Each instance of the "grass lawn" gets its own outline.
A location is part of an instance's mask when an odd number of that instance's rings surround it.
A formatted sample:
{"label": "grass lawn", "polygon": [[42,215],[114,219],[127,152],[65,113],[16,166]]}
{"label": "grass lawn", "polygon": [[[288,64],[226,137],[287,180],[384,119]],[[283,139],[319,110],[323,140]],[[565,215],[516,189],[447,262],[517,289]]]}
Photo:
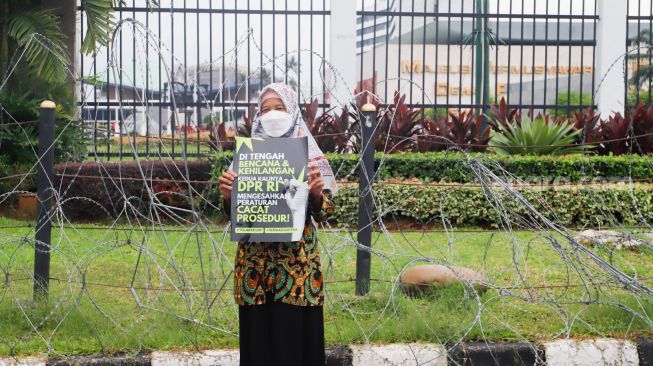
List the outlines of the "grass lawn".
{"label": "grass lawn", "polygon": [[[356,252],[350,232],[325,230],[320,232],[323,269],[326,273],[327,295],[325,310],[325,331],[328,344],[360,342],[455,342],[459,340],[544,340],[567,335],[578,337],[606,335],[632,337],[651,334],[651,325],[646,321],[653,308],[644,295],[635,296],[613,285],[608,277],[575,251],[564,252],[576,265],[568,265],[542,236],[527,232],[515,232],[514,236],[499,232],[420,232],[374,233],[371,292],[365,297],[354,296],[354,285]],[[222,238],[221,228],[212,226],[213,234],[176,226],[151,231],[129,230],[131,225],[118,226],[111,230],[84,225],[53,230],[52,277],[49,301],[38,304],[32,301],[33,246],[23,238],[33,238],[33,229],[5,227],[27,224],[0,217],[0,249],[0,267],[4,280],[0,287],[0,354],[31,354],[49,351],[65,355],[145,351],[151,349],[237,348],[237,307],[233,304],[231,270],[236,244]],[[396,277],[406,265],[424,263],[426,259],[470,267],[485,272],[494,288],[477,295],[460,286],[436,290],[417,298],[406,297],[396,286]],[[648,286],[653,275],[653,254],[647,250],[610,252],[604,248],[593,248],[592,252],[630,275],[635,275]],[[590,280],[606,284],[601,286],[583,286]],[[616,307],[615,302],[634,310],[634,314]]]}

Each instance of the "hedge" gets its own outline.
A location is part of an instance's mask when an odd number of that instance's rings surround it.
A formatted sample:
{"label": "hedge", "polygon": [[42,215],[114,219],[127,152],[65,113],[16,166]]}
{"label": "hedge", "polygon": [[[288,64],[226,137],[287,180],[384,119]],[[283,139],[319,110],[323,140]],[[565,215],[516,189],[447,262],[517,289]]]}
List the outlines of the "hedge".
{"label": "hedge", "polygon": [[[189,207],[187,184],[171,182],[181,180],[184,169],[184,162],[166,161],[144,162],[140,163],[148,182],[141,179],[141,171],[135,163],[73,163],[57,165],[55,183],[62,194],[64,213],[71,218],[97,219],[107,215],[114,217],[119,215],[125,207],[125,199],[131,203],[130,209],[145,213],[150,208],[147,184],[166,205]],[[602,226],[615,224],[636,225],[653,219],[653,185],[561,186],[557,188],[522,188],[520,193],[539,210],[560,224],[566,226]],[[421,223],[440,223],[443,217],[456,227],[497,227],[500,223],[499,214],[479,187],[469,184],[446,186],[431,184],[396,184],[387,181],[377,184],[374,191],[386,220],[393,216]],[[448,169],[448,177],[464,180],[466,169],[459,158],[458,165],[451,163],[453,154],[423,154],[432,157],[433,161],[425,160],[417,154],[395,154],[388,157],[385,173],[409,171],[399,163],[399,156],[404,156],[404,161],[420,162],[424,171],[443,172],[432,168],[438,166]],[[194,190],[201,193],[203,198],[219,207],[217,185],[209,183],[223,169],[224,163],[204,161],[188,161],[189,176]],[[578,161],[590,161],[595,173],[600,172],[608,176],[622,174],[632,169],[633,177],[652,178],[653,173],[646,174],[649,163],[632,155],[633,164],[624,164],[624,157],[575,157],[566,159]],[[336,198],[337,210],[332,220],[335,224],[356,225],[358,189],[356,184],[343,184]],[[522,168],[525,176],[528,167],[545,171],[567,171],[572,177],[580,174],[570,170],[574,165],[560,158],[537,157],[514,157],[512,161],[506,160],[500,163]],[[525,207],[503,192],[496,192],[502,203],[514,213],[524,216],[528,213]],[[355,166],[356,156],[331,155],[336,168],[338,160],[351,162],[350,168]],[[125,179],[111,181],[108,176]],[[196,196],[197,203],[203,202]]]}
{"label": "hedge", "polygon": [[[36,191],[36,167],[33,167],[33,164],[26,164],[10,163],[8,156],[0,156],[0,195],[12,191]],[[32,169],[31,174],[25,175]]]}
{"label": "hedge", "polygon": [[[211,170],[210,161],[188,161],[188,174],[187,179],[183,161],[157,160],[156,161],[128,162],[104,163],[94,162],[58,164],[54,170],[54,182],[60,193],[63,211],[67,217],[77,219],[100,219],[108,216],[117,217],[127,208],[130,218],[137,212],[146,214],[151,205],[149,191],[153,192],[163,204],[178,207],[189,207],[191,203],[188,199],[189,189],[186,179],[191,181],[192,189],[206,197],[212,197],[212,188],[209,183]],[[201,197],[194,193],[196,203],[202,203]]]}
{"label": "hedge", "polygon": [[[9,176],[10,174],[10,167],[8,163],[8,157],[0,155],[0,178],[5,178]],[[8,179],[0,179],[0,194],[6,193],[10,188],[9,188],[9,184]]]}
{"label": "hedge", "polygon": [[[524,180],[532,181],[533,176],[543,183],[550,183],[561,179],[570,182],[578,182],[603,178],[631,178],[635,180],[653,180],[653,159],[649,156],[630,155],[610,156],[508,156],[474,153],[467,155],[456,152],[434,152],[430,153],[399,153],[384,155],[377,154],[374,161],[378,169],[377,177],[382,180],[399,177],[408,178],[416,178],[425,182],[445,182],[470,183],[476,180],[469,166],[470,159],[478,160],[497,174],[503,175],[501,169],[509,172],[511,176]],[[355,154],[326,154],[339,179],[345,178],[351,181],[357,181],[356,169],[360,158]],[[218,173],[227,168],[232,156],[229,151],[217,157],[215,167]]]}
{"label": "hedge", "polygon": [[[625,225],[640,225],[653,220],[653,185],[611,185],[607,186],[569,187],[541,189],[521,189],[520,194],[541,213],[558,224],[569,227]],[[472,186],[449,187],[426,185],[377,184],[374,190],[377,203],[376,212],[381,212],[384,220],[392,218],[406,218],[419,223],[441,224],[444,217],[453,227],[499,227],[501,222],[500,212],[492,204],[481,188]],[[336,204],[336,213],[331,219],[334,223],[345,224],[354,228],[357,222],[358,204],[358,185],[349,184],[342,187],[334,199]],[[518,223],[525,224],[521,218],[530,216],[530,212],[511,195],[504,191],[492,192],[510,212],[508,217]]]}

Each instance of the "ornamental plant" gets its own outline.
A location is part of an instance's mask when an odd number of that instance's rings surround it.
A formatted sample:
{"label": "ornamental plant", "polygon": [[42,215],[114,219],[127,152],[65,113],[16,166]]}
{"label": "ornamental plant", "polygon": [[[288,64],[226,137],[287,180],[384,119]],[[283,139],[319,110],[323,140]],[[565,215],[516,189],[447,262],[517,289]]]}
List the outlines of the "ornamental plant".
{"label": "ornamental plant", "polygon": [[574,124],[566,120],[556,121],[552,121],[548,118],[539,116],[534,119],[527,117],[522,117],[521,125],[515,122],[504,124],[501,131],[492,131],[492,150],[500,154],[511,155],[525,155],[529,154],[538,155],[553,155],[576,154],[581,153],[589,147],[580,145],[576,142],[580,131],[574,128]]}
{"label": "ornamental plant", "polygon": [[517,109],[510,109],[506,102],[504,97],[502,97],[499,104],[490,106],[491,110],[489,117],[490,126],[496,131],[500,131],[502,126],[511,124],[512,123],[516,123],[519,125],[521,122],[521,117]]}
{"label": "ornamental plant", "polygon": [[477,152],[486,151],[488,142],[491,138],[490,133],[490,128],[484,125],[485,116],[481,115],[476,115],[471,111],[462,111],[459,115],[450,114],[449,118],[436,120],[426,119],[421,123],[421,133],[418,137],[417,150],[421,152],[432,151],[440,151],[448,149],[455,149],[473,152]]}
{"label": "ornamental plant", "polygon": [[450,144],[447,137],[451,131],[451,125],[446,117],[439,119],[435,119],[426,118],[422,121],[420,133],[417,137],[417,150],[422,153],[432,151],[442,151],[447,149]]}
{"label": "ornamental plant", "polygon": [[384,151],[388,152],[401,151],[414,151],[416,146],[416,137],[419,133],[421,124],[424,117],[421,109],[413,109],[408,107],[405,102],[406,96],[395,91],[393,104],[388,106],[381,119],[377,121],[375,145],[377,151]]}
{"label": "ornamental plant", "polygon": [[578,143],[583,144],[597,144],[601,142],[602,138],[600,130],[601,125],[604,121],[600,119],[600,114],[596,114],[593,109],[589,108],[581,111],[577,111],[573,113],[573,117],[572,121],[575,129],[582,132],[578,135]]}
{"label": "ornamental plant", "polygon": [[641,102],[634,111],[631,120],[632,126],[633,152],[645,155],[653,153],[653,106],[646,106]]}
{"label": "ornamental plant", "polygon": [[[8,164],[30,166],[36,163],[38,147],[38,127],[39,111],[38,102],[34,100],[28,95],[19,96],[12,94],[0,93],[0,105],[2,109],[0,113],[0,155],[8,157]],[[74,161],[81,161],[85,159],[88,153],[87,147],[88,137],[81,121],[77,121],[71,116],[65,113],[61,105],[57,105],[55,130],[54,153],[55,162]]]}
{"label": "ornamental plant", "polygon": [[323,152],[334,152],[341,153],[346,152],[351,146],[356,152],[355,146],[350,140],[349,136],[351,135],[350,129],[348,108],[345,106],[339,114],[331,114],[333,107],[316,117],[319,106],[317,98],[310,104],[306,104],[302,110],[308,129]]}
{"label": "ornamental plant", "polygon": [[628,118],[621,115],[621,113],[617,113],[609,117],[608,120],[601,124],[600,128],[601,140],[598,151],[602,154],[609,154],[611,153],[615,155],[627,154],[632,150],[630,142],[628,140],[630,125]]}
{"label": "ornamental plant", "polygon": [[478,152],[486,150],[491,137],[489,127],[484,125],[485,116],[481,114],[475,116],[472,110],[462,112],[457,116],[451,114],[450,131],[448,135],[449,139],[459,148],[466,151]]}

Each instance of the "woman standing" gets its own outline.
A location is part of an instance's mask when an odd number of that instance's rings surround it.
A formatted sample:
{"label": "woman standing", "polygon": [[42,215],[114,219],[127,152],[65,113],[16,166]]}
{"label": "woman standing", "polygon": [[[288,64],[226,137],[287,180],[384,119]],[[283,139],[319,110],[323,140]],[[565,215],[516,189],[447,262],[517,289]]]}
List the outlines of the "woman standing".
{"label": "woman standing", "polygon": [[[276,82],[263,89],[258,100],[258,112],[252,125],[252,137],[274,138],[307,136],[309,146],[308,209],[302,237],[298,241],[278,243],[238,243],[234,273],[234,298],[239,307],[240,365],[325,365],[325,358],[323,310],[324,288],[316,230],[310,218],[318,222],[325,221],[333,212],[335,207],[330,196],[337,190],[331,167],[308,130],[300,114],[297,95],[291,87]],[[229,213],[231,202],[231,190],[236,174],[231,171],[224,171],[220,179],[220,186],[225,212]]]}

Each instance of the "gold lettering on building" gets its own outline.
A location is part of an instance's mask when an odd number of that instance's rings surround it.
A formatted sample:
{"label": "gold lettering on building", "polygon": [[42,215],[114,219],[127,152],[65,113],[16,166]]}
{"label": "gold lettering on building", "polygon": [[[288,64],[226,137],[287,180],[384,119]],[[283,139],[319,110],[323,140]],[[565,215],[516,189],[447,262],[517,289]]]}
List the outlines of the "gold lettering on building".
{"label": "gold lettering on building", "polygon": [[[522,66],[514,65],[495,65],[490,63],[490,72],[493,74],[521,74],[528,75],[532,74],[541,75],[546,73],[551,75],[586,74],[592,74],[594,70],[593,66],[576,65],[572,66],[562,65],[558,66],[544,65]],[[414,60],[411,64],[411,60],[401,60],[401,73],[420,73],[463,74],[471,74],[473,69],[471,65],[440,65],[434,66],[427,64],[423,64],[421,60]],[[639,67],[642,67],[648,64],[640,63],[638,67],[636,62],[630,65],[634,72]]]}
{"label": "gold lettering on building", "polygon": [[[443,97],[448,95],[451,96],[471,96],[475,95],[475,91],[473,87],[462,87],[449,85],[447,82],[438,82],[435,84],[436,96]],[[498,83],[495,90],[497,96],[505,95],[507,91],[507,85],[504,83]]]}

